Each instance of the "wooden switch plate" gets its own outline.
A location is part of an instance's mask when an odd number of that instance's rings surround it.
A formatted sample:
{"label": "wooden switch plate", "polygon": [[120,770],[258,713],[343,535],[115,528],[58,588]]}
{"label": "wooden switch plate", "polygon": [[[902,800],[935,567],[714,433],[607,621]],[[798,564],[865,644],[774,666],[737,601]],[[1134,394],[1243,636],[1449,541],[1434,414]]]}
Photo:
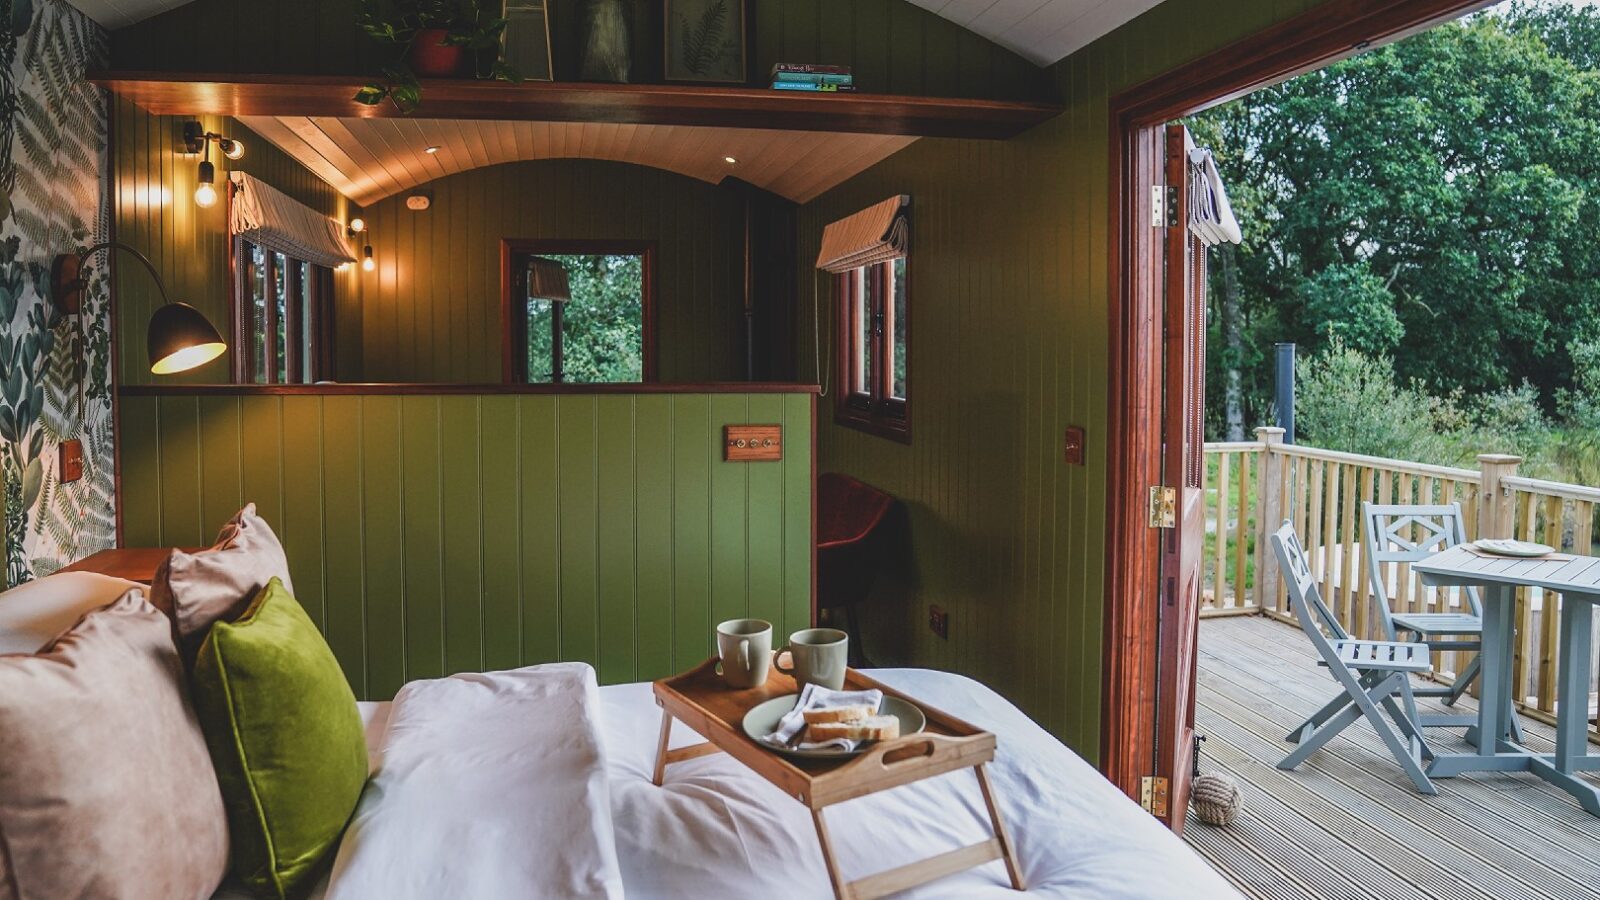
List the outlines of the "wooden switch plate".
{"label": "wooden switch plate", "polygon": [[1078,426],[1070,426],[1066,429],[1064,445],[1064,454],[1066,463],[1080,466],[1085,464],[1085,428]]}
{"label": "wooden switch plate", "polygon": [[76,481],[82,478],[84,473],[83,447],[81,441],[75,439],[62,442],[59,446],[59,479],[61,483],[68,483]]}
{"label": "wooden switch plate", "polygon": [[724,460],[732,462],[750,462],[777,461],[782,459],[782,425],[726,425],[725,429]]}

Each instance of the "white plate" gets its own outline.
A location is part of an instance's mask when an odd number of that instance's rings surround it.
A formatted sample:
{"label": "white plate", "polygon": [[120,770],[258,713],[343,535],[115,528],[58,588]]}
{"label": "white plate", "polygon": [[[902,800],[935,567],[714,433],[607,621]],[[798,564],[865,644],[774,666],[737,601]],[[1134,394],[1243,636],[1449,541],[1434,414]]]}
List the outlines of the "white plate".
{"label": "white plate", "polygon": [[1477,548],[1492,554],[1506,556],[1531,558],[1545,556],[1556,552],[1555,548],[1542,544],[1513,540],[1491,539],[1481,539],[1473,543]]}
{"label": "white plate", "polygon": [[[803,759],[836,759],[852,757],[865,751],[874,741],[862,741],[853,751],[836,748],[808,749],[775,747],[760,740],[775,730],[782,717],[793,709],[798,700],[799,694],[789,694],[766,701],[750,710],[742,721],[744,731],[763,748],[788,756]],[[914,705],[892,696],[884,696],[880,711],[880,715],[893,715],[899,719],[901,737],[921,731],[926,727],[925,715]]]}

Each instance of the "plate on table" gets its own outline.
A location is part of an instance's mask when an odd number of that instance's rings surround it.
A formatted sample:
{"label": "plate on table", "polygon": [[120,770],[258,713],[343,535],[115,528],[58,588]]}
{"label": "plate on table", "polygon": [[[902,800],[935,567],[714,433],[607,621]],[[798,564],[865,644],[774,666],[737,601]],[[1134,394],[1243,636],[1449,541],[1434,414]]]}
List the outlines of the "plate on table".
{"label": "plate on table", "polygon": [[[870,748],[874,741],[864,741],[853,750],[833,748],[819,749],[780,748],[765,743],[761,740],[776,729],[783,716],[792,711],[799,698],[799,694],[787,694],[761,703],[747,713],[742,722],[745,733],[760,746],[766,749],[799,759],[841,759],[855,756]],[[926,716],[917,706],[896,697],[885,695],[878,715],[893,715],[899,720],[901,737],[919,732],[926,728]]]}
{"label": "plate on table", "polygon": [[1556,552],[1555,548],[1542,544],[1524,541],[1500,539],[1481,539],[1474,542],[1474,546],[1481,550],[1496,555],[1527,558],[1542,557]]}

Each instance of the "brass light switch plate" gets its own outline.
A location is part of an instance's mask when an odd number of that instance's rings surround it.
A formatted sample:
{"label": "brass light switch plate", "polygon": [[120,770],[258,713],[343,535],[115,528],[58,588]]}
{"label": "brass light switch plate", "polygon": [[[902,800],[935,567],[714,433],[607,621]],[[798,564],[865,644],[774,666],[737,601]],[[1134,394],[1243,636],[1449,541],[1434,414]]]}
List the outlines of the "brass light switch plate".
{"label": "brass light switch plate", "polygon": [[61,483],[68,483],[76,481],[82,478],[84,473],[83,447],[81,441],[75,439],[62,442],[59,446],[59,479]]}
{"label": "brass light switch plate", "polygon": [[724,460],[731,462],[750,462],[777,461],[782,459],[782,425],[726,425],[725,429]]}

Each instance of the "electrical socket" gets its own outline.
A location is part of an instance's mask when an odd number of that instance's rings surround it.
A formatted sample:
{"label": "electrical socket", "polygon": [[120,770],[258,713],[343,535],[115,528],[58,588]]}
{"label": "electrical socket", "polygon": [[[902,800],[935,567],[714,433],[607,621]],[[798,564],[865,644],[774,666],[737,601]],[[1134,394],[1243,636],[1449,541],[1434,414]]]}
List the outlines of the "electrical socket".
{"label": "electrical socket", "polygon": [[949,626],[948,614],[943,608],[937,605],[930,605],[928,622],[930,630],[939,637],[947,640],[949,636],[948,630]]}

